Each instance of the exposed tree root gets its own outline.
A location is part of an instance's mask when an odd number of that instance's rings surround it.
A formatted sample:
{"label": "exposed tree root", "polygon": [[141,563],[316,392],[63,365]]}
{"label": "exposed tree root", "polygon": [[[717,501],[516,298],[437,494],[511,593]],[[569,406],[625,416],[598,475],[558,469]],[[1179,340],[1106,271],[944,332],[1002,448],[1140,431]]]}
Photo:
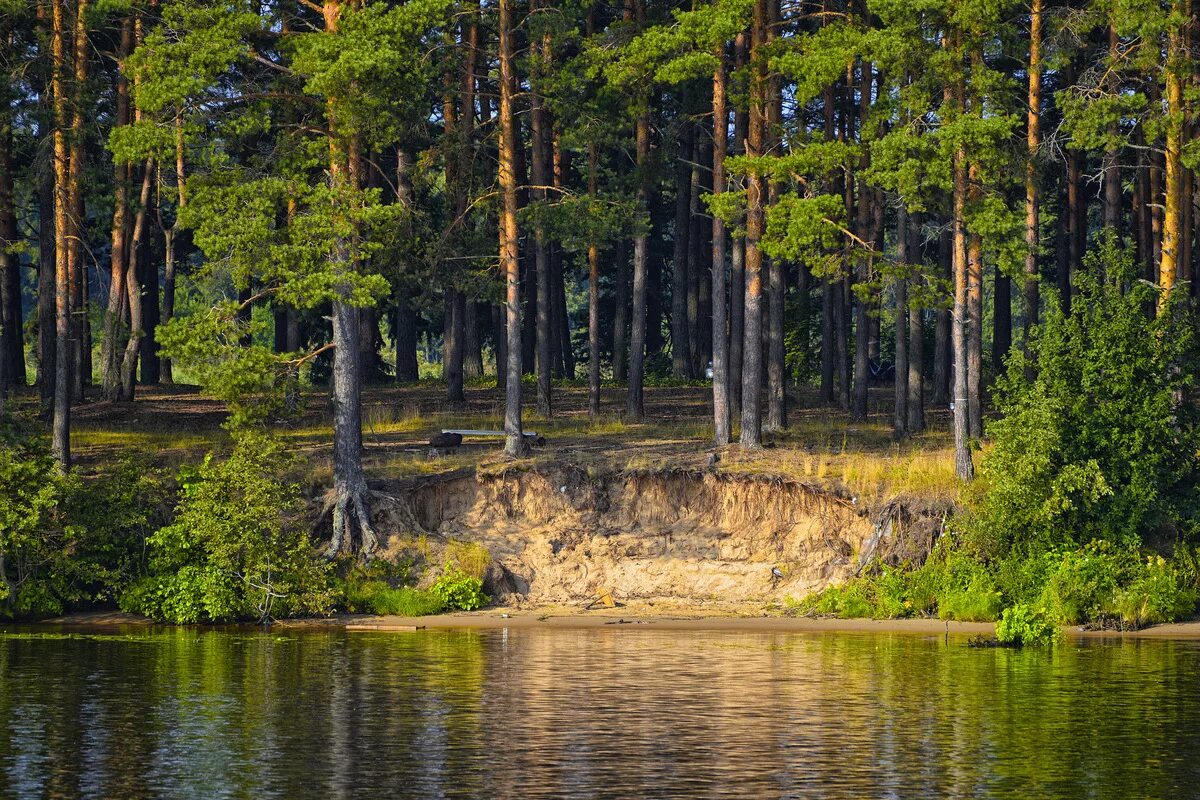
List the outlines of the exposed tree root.
{"label": "exposed tree root", "polygon": [[379,546],[379,539],[370,521],[370,506],[374,493],[364,487],[358,490],[332,490],[328,495],[318,521],[319,526],[329,514],[332,518],[332,532],[329,546],[325,552],[326,557],[333,558],[343,554],[358,554],[365,558],[370,556]]}

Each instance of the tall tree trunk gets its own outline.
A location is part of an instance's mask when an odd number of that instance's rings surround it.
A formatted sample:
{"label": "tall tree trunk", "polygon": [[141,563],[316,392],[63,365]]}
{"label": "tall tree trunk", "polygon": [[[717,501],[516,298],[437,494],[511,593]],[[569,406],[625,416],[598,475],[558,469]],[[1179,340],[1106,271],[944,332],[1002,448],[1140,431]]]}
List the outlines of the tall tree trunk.
{"label": "tall tree trunk", "polygon": [[[908,343],[907,410],[906,430],[909,435],[921,433],[925,429],[923,384],[924,380],[925,340],[922,308],[910,298],[907,313]],[[921,260],[918,245],[918,238],[920,227],[919,219],[915,216],[909,219],[907,252],[910,260]],[[897,324],[902,325],[904,321],[898,318]]]}
{"label": "tall tree trunk", "polygon": [[71,385],[71,348],[69,261],[69,239],[71,235],[69,185],[69,150],[67,138],[66,55],[66,22],[64,18],[64,0],[52,0],[52,56],[50,92],[53,106],[53,134],[55,262],[55,348],[56,354],[52,435],[52,450],[60,471],[69,470],[71,465],[70,437]]}
{"label": "tall tree trunk", "polygon": [[507,355],[505,401],[505,454],[512,458],[521,457],[526,451],[521,412],[521,390],[522,362],[517,213],[517,184],[514,161],[518,147],[513,105],[515,87],[512,43],[511,0],[499,0],[499,79],[500,83],[498,177],[502,197],[499,224],[500,266],[506,280],[506,299]]}
{"label": "tall tree trunk", "polygon": [[482,350],[482,332],[480,326],[480,312],[479,305],[474,301],[468,299],[465,305],[464,336],[464,350],[463,373],[465,379],[480,379],[484,373]]}
{"label": "tall tree trunk", "polygon": [[1039,190],[1036,161],[1041,142],[1040,125],[1042,61],[1041,54],[1043,0],[1032,0],[1028,73],[1028,99],[1025,174],[1025,256],[1022,292],[1023,308],[1023,338],[1025,353],[1029,356],[1033,328],[1038,322],[1040,298],[1038,255],[1040,242],[1039,223]]}
{"label": "tall tree trunk", "polygon": [[[714,444],[719,447],[731,442],[731,417],[728,367],[729,349],[725,270],[726,232],[723,220],[714,214],[712,220],[712,332]],[[715,48],[716,65],[714,69],[712,94],[713,114],[713,195],[717,196],[725,191],[728,120],[726,93],[726,67],[723,42]]]}
{"label": "tall tree trunk", "polygon": [[20,292],[19,261],[14,249],[18,241],[18,232],[15,208],[12,148],[13,141],[11,112],[0,115],[0,407],[11,385],[25,385],[25,380],[22,329],[23,317]]}
{"label": "tall tree trunk", "polygon": [[[965,152],[961,146],[954,153],[953,228],[953,275],[954,297],[952,327],[954,366],[953,391],[953,421],[956,473],[961,480],[970,480],[975,474],[969,446],[968,331],[968,304],[969,284],[967,242],[964,214],[968,185],[968,169]],[[961,109],[964,103],[961,80],[958,87],[958,101]]]}
{"label": "tall tree trunk", "polygon": [[[1115,119],[1109,126],[1108,131],[1109,143],[1105,151],[1103,166],[1103,226],[1112,233],[1119,243],[1122,237],[1121,222],[1121,202],[1122,196],[1120,158],[1120,151],[1116,141],[1120,135],[1119,124]],[[1120,58],[1120,41],[1115,23],[1110,25],[1108,31],[1108,53],[1110,62],[1116,64]],[[1111,76],[1109,91],[1115,94],[1120,91],[1115,79],[1116,75],[1115,70],[1111,70]]]}
{"label": "tall tree trunk", "polygon": [[[140,350],[138,358],[140,369],[140,383],[149,385],[158,383],[160,378],[160,368],[156,338],[157,328],[160,321],[160,300],[157,249],[152,241],[147,240],[143,244],[145,255],[139,258],[139,277],[142,288],[143,300],[142,316],[144,332],[140,341]],[[152,197],[149,202],[156,205],[157,199]]]}
{"label": "tall tree trunk", "polygon": [[[759,448],[761,444],[762,332],[762,275],[763,257],[761,242],[765,229],[765,203],[767,193],[764,176],[753,168],[746,177],[745,310],[743,338],[742,408],[740,442],[744,448]],[[765,50],[768,15],[768,0],[754,0],[751,36],[750,116],[746,150],[747,158],[763,156],[766,130],[767,66]]]}
{"label": "tall tree trunk", "polygon": [[[588,265],[588,365],[589,387],[588,402],[589,416],[594,419],[600,415],[600,396],[601,382],[600,359],[600,291],[599,282],[600,250],[598,242],[591,238],[588,243],[587,253]],[[588,143],[588,190],[590,203],[598,203],[598,181],[599,159],[598,144],[593,140]]]}
{"label": "tall tree trunk", "polygon": [[[370,496],[362,461],[361,357],[359,309],[348,302],[348,287],[344,283],[338,287],[338,297],[332,302],[333,352],[332,380],[334,488],[327,502],[332,514],[332,537],[327,553],[332,556],[352,549],[355,529],[359,532],[359,550],[365,555],[371,554],[379,543],[371,523],[369,503]],[[356,192],[362,187],[360,153],[356,134],[340,131],[341,119],[335,99],[326,100],[329,155],[328,181],[333,194]],[[335,242],[332,258],[334,275],[347,275],[358,267],[351,259],[346,241]],[[337,35],[342,0],[326,0],[322,6],[325,35]]]}
{"label": "tall tree trunk", "polygon": [[417,316],[405,294],[402,290],[396,297],[396,330],[395,337],[396,359],[396,379],[400,382],[415,382],[419,379],[417,352]]}
{"label": "tall tree trunk", "polygon": [[[110,400],[119,399],[121,391],[120,367],[125,318],[127,311],[127,264],[129,257],[129,189],[132,178],[131,164],[114,160],[113,169],[113,213],[111,233],[109,294],[104,317],[101,346],[101,382],[103,395]],[[115,127],[129,125],[131,115],[129,86],[124,73],[125,60],[133,48],[134,19],[130,16],[123,20],[116,57],[117,65],[115,88]]]}
{"label": "tall tree trunk", "polygon": [[[953,359],[952,330],[952,309],[939,306],[936,312],[931,403],[936,406],[945,406],[951,402],[951,380]],[[945,231],[939,238],[938,256],[941,277],[952,287],[954,279],[953,266],[953,237],[951,231]]]}
{"label": "tall tree trunk", "polygon": [[997,265],[994,270],[993,319],[993,350],[992,354],[993,370],[997,376],[1003,372],[1012,343],[1011,281]]}
{"label": "tall tree trunk", "polygon": [[627,246],[623,240],[616,244],[614,279],[614,297],[612,367],[614,381],[621,382],[626,380],[628,375],[627,362],[630,302],[630,269]]}
{"label": "tall tree trunk", "polygon": [[41,409],[47,414],[52,413],[57,359],[55,300],[55,275],[57,260],[55,228],[55,194],[54,163],[52,154],[42,167],[39,177],[39,261],[37,307],[38,331],[38,372],[37,377]]}
{"label": "tall tree trunk", "polygon": [[[898,278],[895,285],[896,313],[895,338],[894,426],[894,436],[898,439],[908,434],[909,369],[908,332],[905,322],[909,311],[908,286],[908,278],[906,272]],[[911,259],[909,251],[908,213],[902,202],[897,212],[897,259],[902,270],[906,271]]]}
{"label": "tall tree trunk", "polygon": [[148,206],[151,200],[154,166],[153,159],[147,159],[144,166],[138,207],[134,218],[132,234],[128,248],[125,283],[129,316],[129,332],[120,366],[120,399],[126,402],[133,402],[137,377],[137,367],[144,322],[143,315],[143,288],[139,279],[141,262],[145,256],[144,240],[147,227]]}
{"label": "tall tree trunk", "polygon": [[676,165],[674,230],[673,235],[671,324],[672,344],[672,373],[677,378],[686,378],[691,376],[689,344],[689,273],[688,266],[691,199],[692,189],[691,180],[694,157],[695,129],[688,120],[683,120],[678,143],[679,151]]}
{"label": "tall tree trunk", "polygon": [[[836,355],[835,334],[835,279],[827,272],[821,276],[822,308],[822,315],[820,361],[820,388],[819,399],[821,403],[833,405],[834,401],[834,382]],[[830,142],[836,138],[835,115],[835,96],[833,85],[828,85],[823,94],[823,132],[825,141]],[[835,173],[827,178],[827,191],[833,194],[842,193]],[[824,0],[823,9],[828,12],[829,0]]]}
{"label": "tall tree trunk", "polygon": [[1070,314],[1073,273],[1078,270],[1081,257],[1079,246],[1080,238],[1078,227],[1080,216],[1078,209],[1080,204],[1082,191],[1083,155],[1077,150],[1069,150],[1067,154],[1066,177],[1066,218],[1065,233],[1066,259],[1059,271],[1058,279],[1059,301],[1064,313]]}
{"label": "tall tree trunk", "polygon": [[[870,303],[863,297],[857,297],[855,305],[855,345],[853,375],[853,396],[850,410],[852,420],[864,421],[868,414],[869,360],[871,325],[869,318]],[[871,242],[869,228],[872,212],[871,204],[873,196],[864,176],[860,174],[858,178],[856,234],[862,242]],[[860,132],[864,130],[871,97],[872,69],[868,62],[862,61],[861,65],[860,116]],[[870,279],[870,258],[851,243],[847,248],[854,256],[856,283],[867,284]],[[860,172],[864,173],[869,165],[865,151],[859,162]],[[847,198],[851,192],[852,180],[847,179]],[[848,75],[847,86],[853,86],[852,75]],[[866,134],[860,133],[860,139]]]}
{"label": "tall tree trunk", "polygon": [[[765,427],[770,431],[781,431],[787,426],[785,331],[786,271],[783,263],[779,258],[773,257],[766,260],[768,294],[767,359],[767,416]],[[775,151],[780,148],[782,128],[782,112],[783,95],[780,75],[771,70],[767,79],[764,142],[764,147]],[[779,0],[768,0],[768,16],[764,46],[770,51],[776,38],[780,15]],[[782,190],[778,182],[770,181],[767,187],[768,205],[775,205]]]}
{"label": "tall tree trunk", "polygon": [[[745,283],[745,236],[733,237],[730,248],[730,274],[729,375],[731,418],[740,421],[744,355]],[[749,128],[749,114],[735,107],[734,114],[734,140],[732,150],[735,154],[744,154]],[[749,62],[749,39],[744,31],[737,35],[734,46],[735,70],[743,70]]]}
{"label": "tall tree trunk", "polygon": [[[647,308],[648,234],[640,233],[634,238],[633,247],[632,324],[630,344],[627,407],[627,415],[630,421],[638,422],[644,418],[644,403],[643,392],[647,331]],[[646,172],[649,167],[650,146],[649,113],[643,110],[636,120],[636,146],[639,177],[638,196],[643,206],[648,205],[648,179]]]}
{"label": "tall tree trunk", "polygon": [[84,346],[88,321],[87,298],[83,290],[86,267],[83,261],[84,237],[86,233],[83,179],[85,152],[85,89],[88,75],[89,47],[86,16],[89,0],[77,0],[74,21],[74,79],[71,92],[73,108],[69,144],[67,193],[69,208],[68,279],[70,287],[71,343],[71,370],[70,381],[73,400],[82,400],[85,385],[90,383],[90,375],[85,375],[83,367],[91,361],[85,357]]}
{"label": "tall tree trunk", "polygon": [[[1184,118],[1184,73],[1187,56],[1184,46],[1182,23],[1173,21],[1168,27],[1167,61],[1164,71],[1166,109],[1164,165],[1164,189],[1161,258],[1159,269],[1159,311],[1163,309],[1181,272],[1184,234],[1183,225],[1183,177],[1184,167],[1182,159]],[[1186,13],[1187,0],[1172,0],[1171,7],[1175,14],[1182,15]]]}
{"label": "tall tree trunk", "polygon": [[983,286],[982,239],[978,233],[968,233],[967,276],[968,327],[967,331],[968,369],[967,379],[969,403],[969,435],[974,438],[981,438],[983,434],[982,425],[982,374]]}
{"label": "tall tree trunk", "polygon": [[710,265],[707,260],[711,255],[710,227],[708,218],[701,216],[702,196],[709,192],[703,181],[703,176],[711,172],[711,150],[702,146],[701,141],[705,131],[697,124],[693,151],[694,155],[689,184],[688,284],[687,307],[688,322],[687,351],[689,374],[693,377],[705,375],[711,341],[710,299],[711,283]]}
{"label": "tall tree trunk", "polygon": [[[553,282],[550,245],[545,227],[541,222],[534,222],[534,251],[537,296],[536,325],[537,413],[544,418],[553,417],[552,380],[554,342],[552,328],[552,299]],[[530,95],[533,201],[544,204],[549,200],[547,188],[551,183],[550,162],[550,122],[536,84]],[[549,63],[549,41],[547,33],[534,47],[537,77],[548,77]]]}

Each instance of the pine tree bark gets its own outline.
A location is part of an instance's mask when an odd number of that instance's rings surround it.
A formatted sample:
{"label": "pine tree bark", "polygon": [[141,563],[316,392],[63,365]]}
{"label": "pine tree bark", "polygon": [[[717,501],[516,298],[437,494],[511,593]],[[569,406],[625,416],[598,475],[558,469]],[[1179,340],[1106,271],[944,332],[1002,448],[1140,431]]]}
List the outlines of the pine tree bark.
{"label": "pine tree bark", "polygon": [[[765,226],[766,183],[763,175],[753,168],[746,176],[745,305],[743,342],[742,406],[740,442],[743,448],[753,449],[761,446],[762,336],[762,277],[763,257],[761,242]],[[755,0],[751,34],[750,118],[746,154],[750,159],[763,155],[766,135],[767,69],[765,49],[768,17],[767,0]]]}
{"label": "pine tree bark", "polygon": [[77,0],[74,19],[72,106],[71,132],[68,138],[69,149],[67,194],[69,207],[68,278],[70,287],[71,367],[70,379],[72,398],[75,402],[83,399],[85,385],[90,383],[90,374],[84,374],[84,365],[90,365],[90,359],[85,357],[85,340],[90,346],[90,339],[87,335],[87,298],[83,290],[86,267],[83,262],[85,227],[85,210],[83,180],[85,152],[85,111],[84,92],[88,77],[89,43],[86,20],[89,0]]}
{"label": "pine tree bark", "polygon": [[672,374],[679,379],[691,377],[689,343],[689,272],[688,268],[691,198],[695,135],[695,128],[686,120],[682,123],[678,143],[679,152],[676,165],[674,230],[673,235],[671,324],[672,344]]}
{"label": "pine tree bark", "polygon": [[613,380],[617,382],[625,381],[628,375],[627,362],[630,307],[630,269],[627,243],[622,240],[617,243],[614,256],[615,274],[613,326],[612,363]]}
{"label": "pine tree bark", "polygon": [[[908,360],[908,374],[907,381],[908,395],[906,404],[907,410],[906,430],[909,435],[916,435],[925,429],[924,406],[924,377],[925,341],[922,309],[910,296],[907,310]],[[910,260],[922,258],[918,251],[919,219],[915,215],[909,219],[907,252]],[[903,324],[903,320],[898,319],[897,325]]]}
{"label": "pine tree bark", "polygon": [[[952,330],[952,309],[940,306],[936,312],[933,363],[933,374],[930,402],[936,406],[947,406],[951,401],[951,380],[953,359]],[[951,231],[944,231],[939,238],[938,257],[941,277],[952,287],[954,278],[953,267],[953,237]]]}
{"label": "pine tree bark", "polygon": [[[869,368],[871,340],[870,302],[859,296],[855,306],[855,329],[854,386],[851,410],[851,418],[855,420],[866,420],[868,412]],[[858,177],[856,234],[863,242],[873,242],[870,228],[873,211],[872,203],[874,195],[863,176]],[[860,131],[864,127],[871,100],[872,66],[864,61],[861,65],[860,117]],[[857,282],[864,284],[870,281],[870,260],[867,254],[860,253],[855,259]],[[865,172],[869,165],[865,151],[860,164],[860,172]]]}
{"label": "pine tree bark", "polygon": [[[379,543],[371,523],[369,502],[370,496],[362,461],[361,356],[359,309],[347,302],[348,286],[342,283],[332,304],[332,318],[334,354],[332,370],[333,442],[334,487],[326,503],[332,514],[332,535],[327,553],[330,557],[354,549],[354,532],[358,532],[358,550],[365,556],[370,555]],[[335,99],[327,98],[326,103],[329,155],[328,180],[334,194],[358,191],[362,187],[359,148],[355,134],[341,131],[341,119]],[[334,243],[331,266],[335,275],[348,275],[358,266],[352,261],[346,241]],[[325,0],[322,8],[325,34],[329,36],[338,34],[342,0]]]}
{"label": "pine tree bark", "polygon": [[[47,415],[52,414],[57,357],[55,302],[55,272],[57,260],[55,228],[55,186],[53,156],[40,168],[38,197],[39,205],[39,261],[37,307],[38,331],[38,348],[37,377],[41,411]],[[53,123],[47,123],[44,130],[50,131]]]}
{"label": "pine tree bark", "polygon": [[[644,419],[644,401],[643,392],[647,331],[647,309],[648,235],[640,232],[633,242],[632,322],[630,344],[627,408],[629,421],[638,422]],[[643,207],[648,206],[648,177],[645,172],[649,169],[650,139],[648,112],[642,112],[637,119],[635,127],[637,162],[639,175],[638,197]]]}
{"label": "pine tree bark", "polygon": [[[730,247],[730,268],[729,291],[730,296],[729,351],[729,377],[731,418],[740,422],[744,355],[745,295],[745,236],[733,237]],[[732,150],[735,154],[744,154],[749,128],[749,114],[739,109],[734,109],[734,139]],[[744,31],[736,36],[734,47],[735,70],[744,70],[749,60],[749,39]]]}
{"label": "pine tree bark", "polygon": [[[131,164],[114,160],[113,169],[113,213],[111,233],[109,294],[104,317],[101,346],[101,383],[103,396],[111,400],[119,400],[121,392],[120,365],[128,303],[127,280],[129,253],[129,192],[132,175]],[[130,16],[123,20],[116,56],[117,66],[115,85],[115,126],[120,127],[130,124],[131,114],[129,85],[124,73],[125,61],[133,47],[134,19]]]}
{"label": "pine tree bark", "polygon": [[[589,385],[588,402],[589,416],[594,419],[600,415],[601,366],[600,361],[600,288],[599,284],[600,270],[600,248],[598,242],[591,238],[587,248],[588,272],[588,365]],[[593,203],[598,202],[599,148],[594,140],[588,144],[588,188],[589,200]]]}
{"label": "pine tree bark", "polygon": [[0,406],[6,397],[11,386],[23,386],[26,380],[24,366],[24,344],[21,330],[23,319],[20,289],[19,261],[13,249],[18,240],[18,233],[15,206],[12,148],[13,142],[11,113],[0,116]]}
{"label": "pine tree bark", "polygon": [[[727,331],[727,312],[725,268],[726,234],[724,222],[719,216],[713,214],[712,227],[712,332],[714,444],[718,447],[731,443],[731,417],[729,383],[729,339]],[[713,195],[718,196],[725,191],[728,121],[726,90],[726,64],[723,44],[719,44],[715,51],[716,67],[714,68],[712,94],[713,120]]]}
{"label": "pine tree bark", "polygon": [[[908,330],[904,323],[908,314],[908,275],[902,274],[897,280],[895,286],[896,315],[895,344],[894,418],[893,422],[894,436],[898,439],[905,437],[908,433],[909,371]],[[908,222],[908,212],[901,201],[896,223],[897,261],[903,271],[910,264]]]}
{"label": "pine tree bark", "polygon": [[[164,240],[164,271],[163,276],[161,322],[168,325],[174,317],[177,259],[177,246],[180,232],[179,215],[187,201],[182,119],[177,114],[174,122],[175,136],[176,219],[170,228],[163,228]],[[290,325],[294,325],[296,318],[294,310],[288,309],[285,313],[283,319],[285,331],[282,342],[286,352],[292,352],[299,347],[291,347]],[[173,366],[170,358],[164,357],[160,361],[160,377],[162,382],[169,385],[173,383]],[[292,213],[289,206],[289,219]]]}
{"label": "pine tree bark", "polygon": [[1033,327],[1037,325],[1039,315],[1040,295],[1038,256],[1040,242],[1039,221],[1039,189],[1036,165],[1037,154],[1041,144],[1040,128],[1042,60],[1041,56],[1043,0],[1032,0],[1028,72],[1028,99],[1025,172],[1025,254],[1022,291],[1023,311],[1023,339],[1026,356],[1030,354]]}
{"label": "pine tree bark", "polygon": [[515,89],[512,38],[511,0],[498,0],[499,21],[499,79],[500,83],[498,177],[502,197],[499,225],[500,268],[506,279],[507,360],[505,390],[505,454],[513,459],[524,455],[527,450],[522,427],[521,404],[522,351],[521,342],[521,309],[520,305],[517,212],[517,185],[514,160],[518,147],[513,104]]}
{"label": "pine tree bark", "polygon": [[137,380],[137,369],[144,323],[143,314],[143,288],[139,278],[142,260],[145,256],[145,235],[147,227],[147,215],[153,181],[154,163],[152,158],[148,158],[144,164],[138,205],[134,217],[125,268],[126,303],[129,314],[129,333],[120,361],[119,384],[119,399],[125,402],[133,402]]}
{"label": "pine tree bark", "polygon": [[[1181,272],[1184,233],[1183,226],[1183,176],[1184,168],[1182,160],[1184,117],[1184,71],[1187,57],[1181,23],[1173,22],[1167,28],[1167,62],[1164,69],[1165,99],[1166,104],[1164,166],[1164,188],[1161,258],[1159,269],[1159,312],[1165,307]],[[1187,0],[1174,0],[1171,4],[1173,13],[1183,15],[1186,11]]]}
{"label": "pine tree bark", "polygon": [[[552,295],[553,281],[549,239],[543,223],[534,222],[534,252],[537,300],[536,311],[536,335],[537,413],[547,419],[553,417],[552,378],[554,343],[552,329]],[[544,101],[536,87],[530,92],[532,148],[532,196],[535,203],[547,203],[549,195],[547,189],[551,182],[550,167],[550,135],[548,114],[544,107]],[[548,35],[536,44],[534,56],[539,76],[547,76],[549,67]]]}
{"label": "pine tree bark", "polygon": [[[974,477],[974,468],[969,447],[970,404],[968,382],[969,296],[968,237],[965,222],[965,207],[968,191],[968,172],[967,155],[961,143],[954,153],[953,170],[953,277],[954,296],[952,330],[954,362],[953,395],[953,421],[956,473],[960,480],[967,481]],[[959,114],[965,112],[965,87],[960,77],[954,91]]]}
{"label": "pine tree bark", "polygon": [[70,434],[71,388],[71,349],[69,259],[70,239],[69,157],[66,85],[66,21],[63,7],[65,0],[52,0],[51,65],[50,94],[52,99],[53,119],[52,135],[54,179],[55,283],[55,341],[56,361],[54,375],[54,398],[52,424],[52,452],[60,470],[65,472],[71,468]]}
{"label": "pine tree bark", "polygon": [[[773,257],[766,260],[768,292],[767,365],[767,410],[766,429],[773,432],[781,431],[787,427],[785,328],[786,271],[783,261]],[[782,126],[782,109],[783,97],[781,76],[772,71],[767,77],[764,146],[773,150],[779,149]],[[769,51],[775,39],[780,16],[779,0],[768,0],[768,16],[764,45]],[[772,180],[766,188],[768,205],[774,206],[783,188]]]}

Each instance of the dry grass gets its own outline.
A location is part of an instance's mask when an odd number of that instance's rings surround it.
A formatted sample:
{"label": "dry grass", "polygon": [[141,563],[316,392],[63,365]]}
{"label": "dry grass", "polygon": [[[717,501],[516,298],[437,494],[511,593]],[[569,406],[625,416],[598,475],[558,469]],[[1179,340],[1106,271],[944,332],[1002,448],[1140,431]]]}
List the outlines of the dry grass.
{"label": "dry grass", "polygon": [[[793,405],[787,430],[764,435],[770,447],[747,453],[734,446],[722,448],[718,469],[731,474],[780,476],[845,489],[870,504],[909,494],[953,500],[958,497],[947,414],[942,409],[929,412],[930,431],[898,445],[892,438],[889,388],[873,390],[869,420],[855,423],[842,412],[818,406],[810,395],[803,392]],[[555,389],[556,416],[543,420],[527,405],[524,426],[548,439],[548,447],[536,449],[527,461],[529,467],[565,460],[593,474],[673,468],[704,469],[712,452],[711,395],[706,388],[646,388],[646,422],[633,423],[624,419],[624,390],[605,388],[600,417],[588,417],[586,388],[564,387]],[[498,440],[470,439],[450,455],[431,454],[426,440],[444,427],[501,430],[503,417],[499,393],[493,388],[468,388],[466,405],[448,407],[441,386],[426,383],[411,387],[366,387],[363,412],[364,463],[371,479],[393,479],[503,463]],[[230,437],[220,426],[225,416],[220,405],[185,388],[149,388],[131,405],[92,403],[78,407],[72,444],[82,464],[99,463],[121,453],[133,453],[169,466],[198,461],[208,450],[227,451]],[[332,482],[330,451],[332,429],[326,393],[312,392],[300,418],[278,428],[299,458],[295,479],[315,490]]]}

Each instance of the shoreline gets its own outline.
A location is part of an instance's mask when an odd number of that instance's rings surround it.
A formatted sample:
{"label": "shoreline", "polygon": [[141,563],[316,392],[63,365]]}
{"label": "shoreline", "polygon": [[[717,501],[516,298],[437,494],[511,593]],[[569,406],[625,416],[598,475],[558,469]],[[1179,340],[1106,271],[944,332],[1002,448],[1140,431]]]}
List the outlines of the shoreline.
{"label": "shoreline", "polygon": [[[608,609],[592,611],[564,608],[523,610],[495,608],[481,611],[441,614],[419,617],[348,615],[326,618],[277,620],[272,627],[287,630],[341,630],[371,633],[417,632],[424,630],[481,630],[520,629],[655,631],[743,633],[836,633],[994,636],[994,623],[949,621],[931,618],[906,619],[828,618],[790,617],[780,615],[649,613],[639,610]],[[0,630],[54,627],[66,629],[111,631],[131,627],[192,627],[221,629],[241,626],[162,626],[145,617],[117,612],[81,612],[36,622],[12,622]],[[1135,631],[1085,630],[1079,626],[1063,627],[1066,637],[1078,639],[1127,639],[1200,640],[1200,619],[1183,622],[1154,625]]]}

